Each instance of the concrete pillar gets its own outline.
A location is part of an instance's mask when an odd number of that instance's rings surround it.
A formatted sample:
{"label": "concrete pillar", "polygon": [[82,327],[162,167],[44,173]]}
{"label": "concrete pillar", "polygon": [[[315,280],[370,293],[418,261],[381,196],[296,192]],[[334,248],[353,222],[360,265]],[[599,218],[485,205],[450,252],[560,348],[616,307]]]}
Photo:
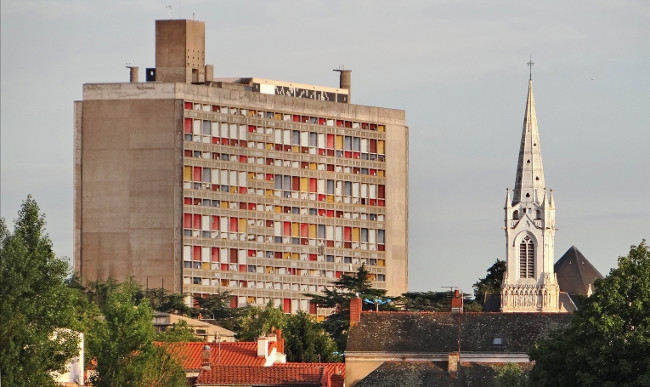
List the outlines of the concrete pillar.
{"label": "concrete pillar", "polygon": [[342,69],[336,69],[332,71],[336,71],[340,73],[340,83],[339,88],[348,90],[348,103],[351,103],[351,74],[352,70],[345,70],[341,68]]}
{"label": "concrete pillar", "polygon": [[139,82],[138,77],[139,79],[139,67],[133,66],[127,66],[130,70],[130,83],[135,83]]}
{"label": "concrete pillar", "polygon": [[211,82],[213,81],[214,67],[213,65],[205,65],[205,82]]}

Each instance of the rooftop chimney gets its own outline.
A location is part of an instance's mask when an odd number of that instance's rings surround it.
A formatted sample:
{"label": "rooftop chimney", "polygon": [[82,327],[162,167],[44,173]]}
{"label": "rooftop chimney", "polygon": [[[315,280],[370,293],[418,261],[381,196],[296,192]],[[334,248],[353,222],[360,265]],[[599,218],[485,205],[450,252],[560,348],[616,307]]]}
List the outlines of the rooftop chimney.
{"label": "rooftop chimney", "polygon": [[342,65],[339,69],[332,70],[340,73],[340,84],[339,88],[348,90],[348,103],[350,103],[351,97],[351,71],[353,70],[345,70]]}
{"label": "rooftop chimney", "polygon": [[138,81],[139,67],[127,65],[126,67],[130,69],[130,83],[137,83]]}
{"label": "rooftop chimney", "polygon": [[460,294],[459,290],[455,290],[454,293],[452,300],[451,308],[451,312],[454,313],[463,313],[463,299],[462,294]]}
{"label": "rooftop chimney", "polygon": [[206,370],[210,370],[211,368],[211,349],[209,345],[205,345],[203,350],[202,353],[202,368]]}
{"label": "rooftop chimney", "polygon": [[448,354],[448,372],[449,374],[452,378],[456,376],[458,369],[458,365],[460,361],[460,353],[457,352],[453,352]]}
{"label": "rooftop chimney", "polygon": [[350,300],[350,325],[351,327],[357,324],[360,320],[360,316],[362,309],[362,300],[360,297],[356,296]]}
{"label": "rooftop chimney", "polygon": [[265,357],[268,355],[269,339],[266,335],[265,335],[258,337],[257,344],[257,356],[260,357]]}
{"label": "rooftop chimney", "polygon": [[277,344],[277,352],[282,353],[284,353],[284,340],[282,337],[282,330],[280,329],[278,329],[274,332],[276,332],[276,337],[277,341],[276,346]]}

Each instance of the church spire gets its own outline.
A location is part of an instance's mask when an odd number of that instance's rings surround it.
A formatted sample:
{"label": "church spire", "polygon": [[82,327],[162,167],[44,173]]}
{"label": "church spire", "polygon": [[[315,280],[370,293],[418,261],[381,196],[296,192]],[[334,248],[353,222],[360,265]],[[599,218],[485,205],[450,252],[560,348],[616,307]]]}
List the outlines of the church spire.
{"label": "church spire", "polygon": [[501,312],[560,312],[559,287],[553,271],[554,256],[555,206],[552,191],[546,192],[533,93],[532,80],[529,79],[528,95],[523,125],[515,186],[511,196],[509,190],[506,196],[505,217],[506,249],[506,271],[501,290]]}
{"label": "church spire", "polygon": [[515,185],[513,192],[513,204],[524,202],[533,202],[543,197],[545,186],[543,169],[541,152],[533,92],[532,80],[529,80],[529,86],[522,132]]}

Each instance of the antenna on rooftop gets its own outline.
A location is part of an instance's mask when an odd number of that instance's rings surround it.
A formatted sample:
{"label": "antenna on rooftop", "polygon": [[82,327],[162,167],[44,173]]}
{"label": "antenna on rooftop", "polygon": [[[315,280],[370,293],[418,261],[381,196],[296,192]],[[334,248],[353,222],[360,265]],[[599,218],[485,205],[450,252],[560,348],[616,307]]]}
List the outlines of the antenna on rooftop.
{"label": "antenna on rooftop", "polygon": [[173,9],[172,5],[168,5],[164,7],[168,9],[170,19],[173,19]]}

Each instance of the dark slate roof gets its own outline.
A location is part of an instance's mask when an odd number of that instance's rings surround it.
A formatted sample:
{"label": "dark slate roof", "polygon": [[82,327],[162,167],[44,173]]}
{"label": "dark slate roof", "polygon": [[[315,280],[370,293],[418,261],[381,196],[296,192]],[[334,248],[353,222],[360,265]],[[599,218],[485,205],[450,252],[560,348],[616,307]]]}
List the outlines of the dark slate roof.
{"label": "dark slate roof", "polygon": [[401,387],[405,386],[414,387],[444,386],[449,385],[449,377],[446,370],[431,362],[385,362],[369,374],[354,386],[359,387]]}
{"label": "dark slate roof", "polygon": [[[347,352],[363,351],[419,353],[446,353],[458,351],[458,325],[460,320],[461,344],[461,352],[525,352],[538,338],[546,336],[550,331],[567,328],[572,318],[572,314],[560,313],[467,313],[457,314],[437,312],[362,312],[359,323],[350,328],[347,345]],[[503,344],[494,344],[494,338],[500,338]]]}
{"label": "dark slate roof", "polygon": [[[493,364],[461,363],[455,377],[450,377],[446,368],[446,363],[422,362],[385,362],[359,382],[355,387],[407,387],[452,386],[476,386],[487,387],[494,386],[494,379],[498,371],[498,365]],[[531,364],[523,364],[522,367],[529,371]]]}
{"label": "dark slate roof", "polygon": [[602,279],[603,277],[599,271],[593,266],[574,245],[554,264],[554,270],[557,276],[558,283],[562,292],[566,292],[572,294],[579,294],[586,295],[590,284],[593,286],[594,279]]}

